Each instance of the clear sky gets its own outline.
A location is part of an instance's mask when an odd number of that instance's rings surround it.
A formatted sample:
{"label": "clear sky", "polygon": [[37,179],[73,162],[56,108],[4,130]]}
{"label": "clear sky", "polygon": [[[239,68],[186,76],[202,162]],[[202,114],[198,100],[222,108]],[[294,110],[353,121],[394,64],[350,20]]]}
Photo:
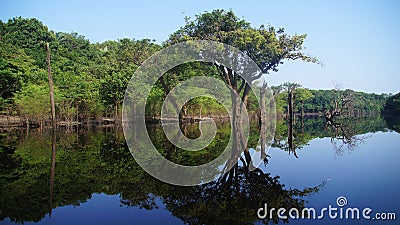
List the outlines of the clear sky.
{"label": "clear sky", "polygon": [[52,30],[67,32],[76,32],[84,36],[93,42],[102,42],[106,40],[115,40],[126,37],[138,39],[145,38],[155,39],[157,43],[161,43],[173,32],[183,25],[185,16],[193,17],[197,14],[215,9],[231,9],[240,17],[245,19],[253,25],[257,27],[262,24],[270,24],[276,27],[284,27],[286,32],[290,34],[300,34],[307,33],[308,37],[305,45],[307,54],[317,57],[323,62],[324,66],[294,62],[287,62],[281,66],[279,72],[271,74],[269,79],[274,84],[279,84],[287,81],[299,83],[308,88],[317,89],[333,89],[333,82],[341,83],[343,87],[366,92],[384,93],[396,93],[400,91],[400,77],[398,71],[400,63],[400,0],[386,1],[325,1],[321,0],[309,1],[286,0],[282,1],[250,0],[242,1],[222,0],[180,1],[176,0],[160,1],[104,1],[100,0],[94,1],[77,0],[61,1],[50,1],[12,0],[0,2],[0,19],[4,21],[17,16],[28,18],[34,17],[40,20]]}

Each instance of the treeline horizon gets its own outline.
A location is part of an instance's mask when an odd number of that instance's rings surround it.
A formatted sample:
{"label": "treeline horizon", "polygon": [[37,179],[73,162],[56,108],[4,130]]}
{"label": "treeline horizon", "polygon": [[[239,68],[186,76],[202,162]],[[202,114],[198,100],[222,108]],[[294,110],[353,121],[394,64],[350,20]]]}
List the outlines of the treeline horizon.
{"label": "treeline horizon", "polygon": [[[170,38],[160,45],[149,39],[138,40],[125,38],[114,41],[107,41],[100,43],[92,43],[83,36],[76,33],[52,32],[40,21],[34,18],[27,18],[16,17],[5,22],[0,21],[0,84],[1,88],[0,103],[1,116],[17,116],[25,118],[27,123],[41,124],[50,118],[50,104],[48,87],[45,44],[50,42],[51,67],[54,83],[57,120],[70,123],[102,118],[120,119],[122,104],[126,87],[133,74],[143,61],[164,47],[171,45],[176,42],[177,34],[181,31],[171,34]],[[294,93],[295,105],[295,113],[307,114],[312,113],[322,113],[326,110],[332,108],[334,97],[343,92],[350,92],[356,98],[352,106],[355,112],[360,115],[369,112],[381,113],[387,100],[392,95],[359,92],[348,89],[344,90],[316,90],[298,87]],[[156,83],[147,99],[146,112],[149,116],[159,117],[163,100],[170,90],[183,80],[196,76],[205,76],[218,77],[218,70],[206,63],[193,62],[181,65],[169,71]],[[217,102],[211,98],[205,97],[198,97],[189,101],[185,106],[185,116],[190,117],[215,116],[226,115],[225,109]],[[274,92],[277,113],[284,115],[287,111],[287,91],[284,84],[270,87]],[[233,21],[246,29],[250,29],[248,23],[235,17],[233,12],[226,12],[222,10],[216,10],[208,15],[229,16]],[[259,113],[257,108],[258,102],[251,94],[247,106],[250,112]],[[277,35],[283,32],[270,27],[266,28],[262,27],[256,30],[261,32],[265,30]]]}

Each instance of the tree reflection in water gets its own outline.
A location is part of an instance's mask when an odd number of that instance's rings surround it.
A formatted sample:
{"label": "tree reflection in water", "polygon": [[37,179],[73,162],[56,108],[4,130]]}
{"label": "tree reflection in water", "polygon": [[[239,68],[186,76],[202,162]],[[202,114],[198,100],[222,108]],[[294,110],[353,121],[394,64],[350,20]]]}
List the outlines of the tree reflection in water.
{"label": "tree reflection in water", "polygon": [[[260,169],[252,170],[248,158],[244,157],[224,176],[209,183],[191,187],[180,187],[163,183],[150,176],[136,164],[126,146],[122,131],[114,128],[105,128],[93,130],[81,129],[78,134],[60,130],[57,134],[56,172],[52,182],[50,178],[52,140],[50,132],[36,133],[32,130],[26,135],[22,129],[0,135],[0,200],[0,221],[9,218],[15,222],[41,221],[49,211],[49,184],[52,183],[52,209],[67,205],[77,206],[91,198],[93,193],[103,193],[111,195],[120,195],[121,205],[139,207],[151,210],[157,208],[158,198],[173,215],[186,223],[193,224],[250,224],[258,221],[256,211],[267,202],[269,207],[282,208],[303,208],[305,203],[303,197],[319,190],[321,186],[296,190],[288,189],[275,177]],[[226,145],[226,138],[230,133],[229,123],[220,126],[216,139],[206,151],[199,151],[193,157],[178,149],[169,152],[171,159],[188,164],[201,164],[219,154],[218,149]],[[304,128],[293,127],[294,146],[301,147],[314,137],[331,137],[331,128],[327,129],[323,119],[304,120]],[[364,133],[384,130],[385,124],[379,119],[361,120],[355,124],[353,136]],[[156,141],[155,145],[161,148],[161,154],[166,155],[170,147],[158,126],[149,128]],[[284,123],[278,121],[274,146],[279,147],[281,143],[285,143],[285,134],[288,130]],[[187,127],[188,135],[197,136],[197,125]],[[249,136],[249,143],[254,146],[257,134]],[[278,218],[274,218],[263,223],[278,223]]]}
{"label": "tree reflection in water", "polygon": [[349,120],[347,117],[342,123],[329,120],[326,123],[326,128],[331,130],[331,135],[332,135],[330,140],[333,146],[335,154],[335,157],[342,156],[344,152],[345,146],[350,151],[352,151],[360,144],[364,143],[366,139],[373,135],[369,134],[357,135],[354,123],[354,120]]}
{"label": "tree reflection in water", "polygon": [[369,133],[380,131],[386,131],[386,122],[380,116],[372,117],[353,117],[343,116],[334,120],[328,121],[321,117],[311,118],[299,118],[301,123],[296,123],[291,126],[286,120],[278,120],[276,124],[277,125],[272,147],[278,148],[288,152],[289,154],[293,152],[295,157],[298,158],[298,150],[309,144],[310,141],[316,138],[322,138],[329,137],[332,145],[334,157],[342,156],[346,149],[350,151],[355,149],[367,139],[372,136]]}
{"label": "tree reflection in water", "polygon": [[[301,190],[285,190],[284,185],[279,182],[279,177],[273,177],[259,169],[252,171],[248,171],[245,167],[237,166],[231,169],[236,173],[229,173],[226,179],[219,179],[204,185],[187,188],[179,188],[175,191],[171,191],[169,195],[161,197],[166,207],[175,216],[179,218],[184,222],[190,224],[247,224],[255,222],[259,220],[256,215],[257,209],[267,201],[269,206],[279,208],[295,208],[302,209],[304,206],[304,201],[299,198],[310,193],[318,191],[319,187]],[[272,219],[273,223],[278,223],[278,219],[275,215]],[[264,222],[269,223],[269,218]]]}

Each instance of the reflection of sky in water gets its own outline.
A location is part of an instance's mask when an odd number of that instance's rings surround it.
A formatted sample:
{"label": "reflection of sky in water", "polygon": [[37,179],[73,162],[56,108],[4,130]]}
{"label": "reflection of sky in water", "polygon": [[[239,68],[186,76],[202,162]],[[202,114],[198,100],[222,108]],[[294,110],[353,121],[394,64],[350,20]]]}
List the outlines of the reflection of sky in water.
{"label": "reflection of sky in water", "polygon": [[[326,207],[330,204],[335,207],[336,206],[336,198],[340,196],[345,196],[348,201],[347,207],[358,207],[362,209],[366,207],[372,208],[376,212],[396,212],[398,218],[400,215],[400,196],[398,192],[400,181],[399,165],[400,153],[400,134],[393,132],[377,132],[360,144],[352,152],[345,149],[342,156],[335,157],[333,148],[330,142],[330,138],[314,139],[307,145],[297,151],[298,159],[279,149],[272,148],[269,153],[271,157],[266,168],[262,168],[272,174],[271,176],[279,175],[281,183],[285,184],[287,188],[295,188],[302,189],[305,187],[313,187],[321,184],[324,180],[328,180],[326,184],[319,193],[314,194],[306,198],[309,202],[306,206],[318,209]],[[336,220],[331,223],[341,223],[355,224],[354,220],[342,221]],[[297,224],[302,223],[307,224],[311,221],[292,221],[291,224]],[[370,223],[381,224],[386,224],[382,221],[369,221]],[[322,221],[314,221],[315,224],[320,224]],[[363,220],[358,222],[366,223],[368,221]],[[385,221],[389,224],[395,221]]]}
{"label": "reflection of sky in water", "polygon": [[[79,206],[66,206],[53,209],[52,216],[50,219],[48,215],[40,221],[40,224],[53,224],[62,225],[83,224],[85,225],[94,224],[98,225],[103,224],[133,225],[150,224],[183,224],[180,220],[172,216],[170,212],[166,210],[160,200],[156,198],[156,203],[161,208],[151,210],[141,209],[134,207],[121,206],[120,201],[120,197],[117,195],[93,194],[91,199]],[[6,220],[1,222],[1,224],[9,222],[7,218]],[[26,222],[23,224],[36,224],[34,223]]]}

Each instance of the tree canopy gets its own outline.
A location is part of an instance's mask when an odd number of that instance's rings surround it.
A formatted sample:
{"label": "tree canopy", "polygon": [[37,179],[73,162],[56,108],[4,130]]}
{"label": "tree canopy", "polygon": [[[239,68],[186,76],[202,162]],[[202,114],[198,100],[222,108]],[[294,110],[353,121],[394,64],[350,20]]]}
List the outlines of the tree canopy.
{"label": "tree canopy", "polygon": [[[49,41],[51,52],[51,64],[55,88],[57,91],[56,110],[59,121],[80,121],[98,117],[119,117],[125,90],[131,77],[144,60],[162,48],[180,42],[199,39],[216,41],[236,47],[250,57],[263,70],[258,74],[252,74],[248,80],[252,82],[265,75],[278,70],[279,65],[289,60],[302,60],[308,62],[319,63],[317,59],[303,53],[306,35],[288,35],[283,28],[275,28],[269,25],[253,28],[249,22],[236,16],[233,11],[215,10],[197,15],[194,19],[187,18],[185,24],[175,32],[160,46],[150,39],[137,40],[125,38],[114,41],[106,41],[102,43],[92,43],[79,33],[69,33],[50,31],[40,20],[17,17],[0,23],[0,106],[1,114],[26,117],[34,123],[40,117],[46,117],[44,113],[33,110],[25,110],[22,104],[37,101],[36,97],[43,95],[47,83],[45,43]],[[251,92],[250,84],[244,82],[243,78],[220,64],[192,62],[174,68],[166,73],[154,86],[147,100],[147,114],[155,117],[159,116],[163,100],[178,83],[195,76],[208,76],[221,79],[237,93],[251,111],[257,113],[257,100]],[[295,113],[302,111],[309,113],[323,112],[331,103],[333,95],[337,93],[332,90],[308,90],[299,88],[295,94]],[[185,116],[198,116],[202,114],[221,115],[226,113],[218,103],[204,97],[199,97],[188,102],[185,108]],[[356,97],[355,109],[359,111],[381,111],[387,95],[368,94],[349,90]],[[284,113],[286,106],[285,90],[273,87],[278,112]],[[135,85],[139,90],[142,85],[139,78],[134,78]]]}

